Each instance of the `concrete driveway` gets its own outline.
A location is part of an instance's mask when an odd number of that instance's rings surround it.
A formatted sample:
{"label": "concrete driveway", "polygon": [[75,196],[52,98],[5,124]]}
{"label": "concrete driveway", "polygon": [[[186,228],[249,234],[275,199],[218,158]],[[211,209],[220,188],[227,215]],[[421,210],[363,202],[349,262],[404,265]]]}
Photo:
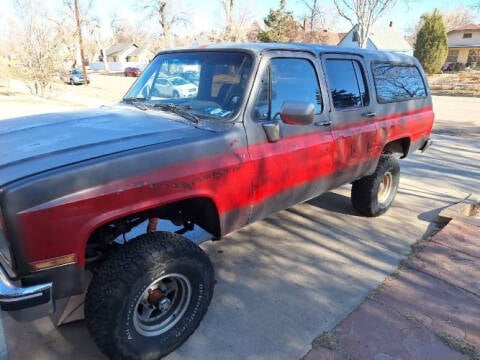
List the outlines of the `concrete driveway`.
{"label": "concrete driveway", "polygon": [[[417,154],[401,162],[402,175],[399,193],[393,207],[384,215],[375,219],[359,217],[354,213],[349,200],[349,185],[269,217],[215,243],[210,242],[202,245],[213,261],[216,271],[217,284],[210,308],[200,326],[184,345],[166,359],[298,359],[307,353],[314,338],[333,327],[360,304],[371,291],[376,288],[410,251],[410,245],[428,235],[436,226],[436,216],[442,208],[460,200],[479,189],[480,169],[480,131],[474,131],[478,123],[474,116],[480,112],[478,99],[458,98],[435,98],[437,116],[433,147],[426,154]],[[7,315],[3,314],[6,337],[10,359],[104,359],[90,339],[83,320],[55,329],[48,318],[26,323],[17,323]],[[468,129],[463,132],[447,132],[458,128],[457,123]]]}

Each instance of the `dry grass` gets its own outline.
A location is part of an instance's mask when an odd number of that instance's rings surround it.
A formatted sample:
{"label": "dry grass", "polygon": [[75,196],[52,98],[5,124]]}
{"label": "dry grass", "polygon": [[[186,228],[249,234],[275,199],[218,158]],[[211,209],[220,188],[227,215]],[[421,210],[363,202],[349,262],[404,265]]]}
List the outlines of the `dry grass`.
{"label": "dry grass", "polygon": [[433,94],[440,95],[467,96],[480,96],[480,70],[468,70],[456,73],[449,73],[433,75],[428,76],[429,84]]}
{"label": "dry grass", "polygon": [[98,74],[90,74],[91,83],[87,86],[83,85],[75,86],[70,85],[63,82],[59,79],[52,87],[47,98],[42,98],[31,95],[27,86],[22,81],[14,79],[0,78],[0,118],[6,118],[41,113],[62,111],[84,107],[97,107],[101,105],[107,105],[120,101],[128,89],[132,84],[135,78],[119,76]]}

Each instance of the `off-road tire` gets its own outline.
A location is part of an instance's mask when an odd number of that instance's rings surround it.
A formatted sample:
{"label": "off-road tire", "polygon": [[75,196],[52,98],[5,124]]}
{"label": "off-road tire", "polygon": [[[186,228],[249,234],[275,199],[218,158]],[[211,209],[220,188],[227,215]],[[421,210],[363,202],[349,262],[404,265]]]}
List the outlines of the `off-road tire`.
{"label": "off-road tire", "polygon": [[[213,293],[214,283],[214,269],[208,257],[197,245],[177,234],[164,232],[157,232],[143,235],[114,250],[96,271],[87,292],[85,307],[85,314],[87,326],[95,342],[104,354],[113,359],[158,359],[172,351],[184,342],[198,326],[207,310]],[[145,335],[138,331],[139,317],[143,311],[139,302],[147,291],[151,294],[151,287],[153,281],[170,276],[176,276],[187,280],[190,285],[189,300],[185,302],[183,313],[173,317],[177,322],[161,334]]]}
{"label": "off-road tire", "polygon": [[[364,177],[353,182],[351,192],[351,201],[354,208],[357,212],[365,216],[372,217],[378,216],[386,212],[392,204],[396,195],[398,188],[400,176],[400,168],[398,160],[392,155],[382,155],[375,171],[372,175]],[[389,188],[385,189],[386,185]]]}

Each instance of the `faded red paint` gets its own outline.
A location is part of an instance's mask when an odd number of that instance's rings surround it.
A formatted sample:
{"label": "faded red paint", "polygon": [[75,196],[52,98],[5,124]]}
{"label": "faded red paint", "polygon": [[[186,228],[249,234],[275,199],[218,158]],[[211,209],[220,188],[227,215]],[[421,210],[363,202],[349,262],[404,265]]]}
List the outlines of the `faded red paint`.
{"label": "faded red paint", "polygon": [[[20,227],[23,231],[26,256],[29,262],[76,253],[80,267],[84,264],[84,247],[91,233],[100,226],[118,218],[180,200],[201,196],[210,198],[214,201],[221,217],[241,209],[245,211],[279,193],[338,171],[346,167],[379,157],[383,148],[387,142],[408,136],[412,143],[421,140],[430,133],[433,121],[432,107],[422,109],[395,115],[373,121],[357,123],[333,131],[336,140],[344,136],[345,141],[331,142],[332,134],[328,131],[286,138],[276,143],[263,143],[251,145],[247,148],[232,148],[233,152],[195,160],[187,164],[178,164],[123,180],[113,182],[59,199],[25,211],[19,214]],[[348,134],[365,133],[366,126],[373,135],[367,152],[352,154],[355,145]],[[252,180],[257,176],[266,176],[283,181],[267,182],[266,186],[252,188]],[[330,151],[332,161],[318,162],[312,155],[312,148],[319,152]],[[302,171],[290,171],[280,164],[307,164]],[[222,229],[223,234],[237,229]],[[340,157],[346,161],[337,161]],[[251,158],[250,153],[257,155]]]}

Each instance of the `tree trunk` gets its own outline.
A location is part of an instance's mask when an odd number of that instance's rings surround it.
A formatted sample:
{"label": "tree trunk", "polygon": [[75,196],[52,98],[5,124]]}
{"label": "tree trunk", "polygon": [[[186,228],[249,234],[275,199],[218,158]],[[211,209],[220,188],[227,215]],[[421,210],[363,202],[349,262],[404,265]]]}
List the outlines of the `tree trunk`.
{"label": "tree trunk", "polygon": [[368,32],[368,28],[361,24],[359,24],[358,27],[358,41],[359,47],[364,49],[367,48],[368,36],[369,36]]}
{"label": "tree trunk", "polygon": [[101,50],[102,56],[102,61],[104,66],[104,70],[105,72],[109,72],[109,68],[108,61],[106,54],[105,49],[102,48]]}

